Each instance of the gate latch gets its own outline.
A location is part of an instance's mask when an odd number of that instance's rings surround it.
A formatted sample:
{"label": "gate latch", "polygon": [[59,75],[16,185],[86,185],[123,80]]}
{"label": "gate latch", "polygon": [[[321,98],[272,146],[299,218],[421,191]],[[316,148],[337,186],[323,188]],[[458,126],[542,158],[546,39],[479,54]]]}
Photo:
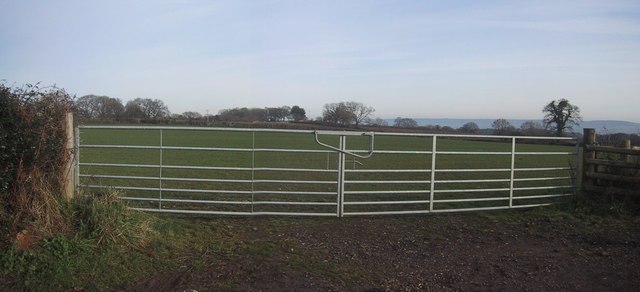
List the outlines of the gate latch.
{"label": "gate latch", "polygon": [[[372,156],[374,151],[374,132],[359,132],[337,131],[314,131],[315,139],[318,144],[322,146],[336,151],[341,153],[359,158],[364,159],[368,158]],[[345,136],[349,135],[350,136],[369,136],[369,149],[367,155],[360,155],[353,152],[338,148],[324,143],[319,140],[319,134],[324,134]]]}

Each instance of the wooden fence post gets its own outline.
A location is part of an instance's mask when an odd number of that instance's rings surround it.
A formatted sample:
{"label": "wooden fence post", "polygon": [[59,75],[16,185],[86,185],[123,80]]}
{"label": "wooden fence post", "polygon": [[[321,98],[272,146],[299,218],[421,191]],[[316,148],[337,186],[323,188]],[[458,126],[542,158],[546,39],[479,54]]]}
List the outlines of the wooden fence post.
{"label": "wooden fence post", "polygon": [[582,189],[585,190],[587,186],[592,185],[587,177],[587,173],[591,173],[595,172],[595,166],[592,164],[587,164],[587,159],[596,159],[596,154],[594,150],[588,150],[588,146],[594,146],[596,139],[596,133],[594,128],[583,128],[583,145],[584,149],[583,153],[582,182]]}
{"label": "wooden fence post", "polygon": [[[631,149],[631,141],[630,139],[626,139],[622,141],[621,148],[626,149]],[[630,162],[631,155],[622,155],[621,158],[622,161],[626,162]]]}
{"label": "wooden fence post", "polygon": [[65,126],[66,137],[65,150],[67,157],[66,164],[64,168],[64,194],[68,203],[73,199],[75,195],[76,177],[76,157],[74,128],[73,123],[73,113],[70,112],[66,114],[64,128]]}

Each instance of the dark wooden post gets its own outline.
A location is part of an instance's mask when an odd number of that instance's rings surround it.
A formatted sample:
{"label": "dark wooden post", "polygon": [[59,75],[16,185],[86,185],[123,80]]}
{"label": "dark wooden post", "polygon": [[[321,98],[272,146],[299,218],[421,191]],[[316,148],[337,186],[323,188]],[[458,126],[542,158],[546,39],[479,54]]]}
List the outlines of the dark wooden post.
{"label": "dark wooden post", "polygon": [[[630,139],[626,139],[622,141],[621,148],[626,149],[631,149],[631,141]],[[621,156],[621,160],[625,162],[630,162],[630,155],[627,155],[625,154]]]}
{"label": "dark wooden post", "polygon": [[594,146],[596,139],[596,134],[595,129],[591,128],[584,128],[583,131],[583,145],[584,149],[583,153],[582,182],[582,189],[585,190],[592,183],[588,177],[587,178],[587,173],[591,173],[595,172],[596,168],[593,164],[588,164],[587,161],[589,159],[596,159],[596,152],[592,150],[588,150],[588,146]]}

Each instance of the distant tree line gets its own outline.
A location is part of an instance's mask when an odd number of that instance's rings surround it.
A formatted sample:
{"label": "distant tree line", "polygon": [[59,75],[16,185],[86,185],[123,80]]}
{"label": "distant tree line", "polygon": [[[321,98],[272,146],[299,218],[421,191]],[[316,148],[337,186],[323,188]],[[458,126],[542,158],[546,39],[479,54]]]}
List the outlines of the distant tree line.
{"label": "distant tree line", "polygon": [[[308,121],[305,109],[297,105],[291,106],[256,108],[233,108],[220,110],[217,115],[204,115],[195,111],[187,111],[180,114],[176,113],[172,114],[161,99],[137,98],[129,101],[125,104],[119,99],[106,96],[86,95],[75,100],[74,105],[76,115],[81,119],[114,119],[168,120],[189,121],[208,121],[267,122]],[[399,117],[395,119],[392,126],[398,128],[420,128],[426,131],[447,132],[457,132],[467,134],[522,135],[535,136],[554,135],[563,136],[566,131],[570,131],[582,121],[579,108],[571,103],[566,99],[559,99],[550,102],[543,107],[544,116],[542,123],[534,121],[526,121],[518,129],[504,118],[497,119],[492,123],[491,132],[480,128],[475,122],[469,122],[457,129],[446,126],[430,125],[420,127],[414,119]],[[322,116],[317,118],[316,122],[334,126],[347,127],[373,126],[388,127],[389,123],[383,119],[373,117],[374,108],[360,102],[350,101],[324,104]]]}
{"label": "distant tree line", "polygon": [[306,111],[302,108],[296,105],[291,107],[287,106],[259,108],[245,108],[247,107],[240,108],[224,109],[219,112],[216,118],[225,121],[250,122],[256,121],[269,122],[276,122],[297,121],[295,122],[305,121],[307,117]]}
{"label": "distant tree line", "polygon": [[449,126],[433,125],[425,125],[419,126],[415,119],[398,117],[394,120],[393,127],[404,128],[421,128],[427,131],[452,133],[456,132],[464,134],[483,134],[506,135],[516,135],[539,136],[549,135],[551,132],[544,128],[541,123],[533,121],[527,121],[522,124],[520,128],[517,128],[505,119],[501,118],[498,119],[493,122],[491,129],[481,129],[476,122],[468,122],[459,128],[455,129]]}
{"label": "distant tree line", "polygon": [[516,135],[543,136],[553,134],[557,136],[564,136],[567,131],[572,131],[574,126],[578,126],[582,120],[579,107],[570,103],[567,99],[559,99],[550,102],[544,106],[542,110],[544,117],[541,123],[533,121],[524,122],[518,130],[505,119],[499,118],[493,122],[492,127],[495,135]]}
{"label": "distant tree line", "polygon": [[128,101],[125,106],[120,99],[106,96],[86,95],[77,99],[74,104],[76,114],[79,118],[90,119],[108,119],[127,118],[150,119],[162,119],[170,117],[170,112],[164,102],[158,99],[148,99],[138,98]]}
{"label": "distant tree line", "polygon": [[303,121],[307,119],[305,110],[299,106],[295,105],[291,107],[287,106],[277,107],[255,108],[243,108],[223,109],[216,116],[208,115],[204,115],[195,111],[187,111],[180,114],[176,112],[172,114],[162,100],[145,98],[137,98],[129,101],[125,104],[119,99],[106,96],[90,95],[85,95],[75,100],[74,105],[75,113],[79,119],[118,119],[171,120],[202,120],[206,119],[232,121],[245,121],[249,122],[258,121],[272,122],[295,121]]}
{"label": "distant tree line", "polygon": [[242,108],[224,109],[220,111],[217,117],[218,119],[226,121],[259,121],[274,122],[297,121],[304,121],[307,119],[305,110],[297,105],[291,107],[287,106],[259,108]]}

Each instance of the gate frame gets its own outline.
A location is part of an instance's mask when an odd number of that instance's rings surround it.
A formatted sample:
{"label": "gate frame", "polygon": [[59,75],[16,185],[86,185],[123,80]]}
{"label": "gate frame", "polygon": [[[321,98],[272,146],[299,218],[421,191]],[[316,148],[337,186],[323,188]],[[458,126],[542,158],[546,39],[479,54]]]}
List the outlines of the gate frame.
{"label": "gate frame", "polygon": [[[254,201],[255,187],[255,152],[274,150],[283,151],[290,150],[300,152],[317,152],[336,153],[338,157],[336,187],[336,213],[332,216],[341,217],[348,215],[414,214],[489,210],[533,207],[550,205],[550,203],[522,205],[514,205],[515,170],[563,170],[567,169],[573,172],[572,177],[559,177],[546,179],[571,179],[573,185],[562,188],[572,188],[574,195],[577,189],[577,177],[575,177],[580,161],[577,157],[579,152],[579,145],[577,139],[572,137],[547,137],[478,135],[403,133],[334,131],[283,130],[279,129],[253,129],[185,127],[141,126],[79,126],[75,129],[77,153],[76,173],[77,191],[82,187],[87,188],[96,188],[96,186],[80,184],[80,178],[86,176],[80,173],[80,166],[85,165],[108,166],[122,166],[122,164],[81,163],[80,158],[80,148],[121,148],[158,149],[160,154],[158,167],[159,171],[157,192],[159,192],[158,209],[140,208],[133,208],[147,211],[198,214],[247,215],[259,215],[330,216],[330,213],[278,212],[254,212],[254,204],[259,203]],[[162,176],[162,168],[171,166],[163,165],[163,151],[168,148],[163,146],[163,130],[218,131],[252,132],[252,144],[251,149],[236,148],[210,148],[216,150],[252,151],[251,178],[251,202],[251,212],[235,212],[163,209],[163,179],[171,180]],[[350,182],[345,179],[347,155],[357,158],[367,158],[376,153],[395,153],[392,151],[374,150],[374,135],[432,137],[432,151],[423,151],[419,153],[431,155],[431,170],[408,169],[430,173],[429,188],[428,210],[405,211],[361,212],[345,212],[345,185]],[[434,203],[440,202],[435,199],[436,172],[448,170],[436,169],[437,155],[445,155],[451,154],[458,155],[511,155],[511,164],[509,169],[463,169],[470,172],[489,171],[510,171],[509,188],[500,190],[509,190],[508,205],[504,206],[434,210]],[[160,132],[160,146],[110,145],[81,145],[81,129],[156,130]],[[333,151],[308,150],[298,149],[255,149],[255,132],[288,133],[313,134],[318,144]],[[437,151],[438,137],[465,138],[481,138],[511,140],[511,152],[487,152]],[[547,168],[515,169],[516,154],[547,155],[575,155],[576,167],[570,166],[566,168]],[[518,140],[576,140],[576,152],[516,152],[516,142]],[[359,150],[348,150],[346,136],[363,136],[370,135],[370,147],[369,151]],[[339,136],[339,146],[335,147],[319,142],[318,134]],[[571,194],[559,194],[524,197],[518,199],[566,196]],[[169,147],[173,150],[180,149],[201,150],[206,148],[200,147]],[[444,201],[451,202],[473,201],[473,199],[452,199]],[[152,165],[131,165],[133,167],[157,167]],[[543,189],[546,187],[532,187],[523,189]],[[457,192],[471,191],[462,189]],[[361,151],[367,154],[360,156]],[[327,168],[326,172],[334,171]],[[321,169],[307,169],[311,171]],[[412,153],[419,151],[408,151]]]}

